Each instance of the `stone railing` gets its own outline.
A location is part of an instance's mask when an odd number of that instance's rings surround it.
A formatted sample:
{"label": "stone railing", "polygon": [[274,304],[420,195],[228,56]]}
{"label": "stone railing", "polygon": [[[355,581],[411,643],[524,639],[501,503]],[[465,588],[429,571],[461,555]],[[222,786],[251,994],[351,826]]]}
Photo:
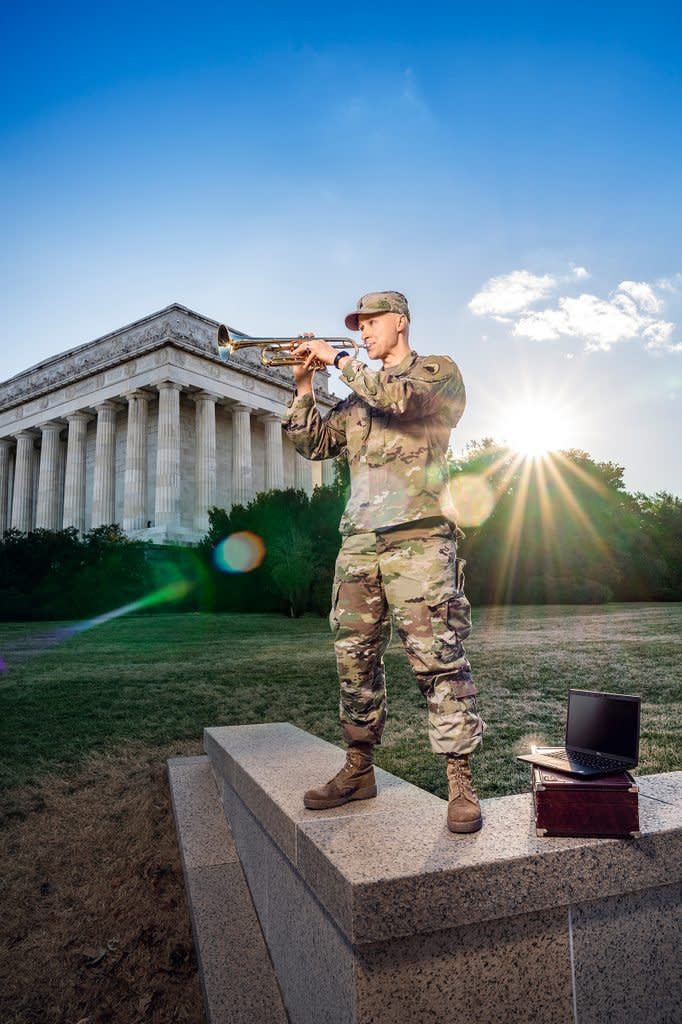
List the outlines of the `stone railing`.
{"label": "stone railing", "polygon": [[[682,772],[639,778],[641,838],[633,840],[549,839],[535,836],[529,794],[483,800],[484,828],[472,836],[452,836],[445,827],[445,802],[385,772],[378,770],[379,797],[321,813],[303,809],[302,791],[333,776],[344,758],[341,750],[285,723],[206,729],[205,747],[290,1023],[331,1024],[422,1022],[606,1024],[682,1020],[682,983],[678,964],[682,909]],[[198,935],[210,1021],[238,1019],[210,998],[220,956]],[[222,983],[245,1003],[240,978],[217,971]],[[191,900],[196,877],[184,859]],[[224,910],[212,900],[213,913],[230,916],[229,901]],[[259,1020],[255,1009],[238,1020]],[[188,839],[178,818],[182,848]],[[264,991],[254,984],[254,1000]],[[184,791],[186,809],[192,797]]]}

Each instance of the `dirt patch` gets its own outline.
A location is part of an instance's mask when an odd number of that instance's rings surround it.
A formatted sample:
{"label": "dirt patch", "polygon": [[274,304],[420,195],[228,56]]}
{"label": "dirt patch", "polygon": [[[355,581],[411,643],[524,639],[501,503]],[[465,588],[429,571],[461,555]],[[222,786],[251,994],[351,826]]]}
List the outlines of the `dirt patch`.
{"label": "dirt patch", "polygon": [[206,1024],[165,769],[166,757],[201,753],[196,745],[152,749],[134,745],[90,759],[77,774],[50,778],[13,796],[15,818],[0,834],[0,904],[0,1020],[5,1024],[131,1024],[142,1021],[158,1024]]}

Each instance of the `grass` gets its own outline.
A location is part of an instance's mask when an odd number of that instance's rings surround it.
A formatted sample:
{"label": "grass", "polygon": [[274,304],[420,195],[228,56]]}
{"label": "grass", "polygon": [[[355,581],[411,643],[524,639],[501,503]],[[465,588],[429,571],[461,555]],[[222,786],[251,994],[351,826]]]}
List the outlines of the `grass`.
{"label": "grass", "polygon": [[[284,720],[341,745],[337,714],[337,683],[331,638],[326,621],[310,615],[297,620],[269,615],[196,614],[129,617],[115,620],[51,646],[55,625],[0,624],[0,651],[8,667],[0,680],[0,787],[7,792],[52,773],[77,769],[86,757],[132,741],[151,747],[200,738],[203,726]],[[513,758],[534,737],[550,742],[561,740],[568,686],[643,694],[641,774],[682,769],[682,604],[634,605],[479,608],[467,650],[477,678],[482,713],[488,724],[484,747],[476,759],[476,782],[482,797],[518,792],[528,789],[528,769]],[[428,749],[425,709],[398,640],[393,642],[386,657],[389,686],[389,723],[376,761],[383,767],[439,795],[446,795],[441,762]]]}
{"label": "grass", "polygon": [[155,748],[152,753],[137,744],[124,744],[111,753],[94,755],[66,777],[55,774],[44,776],[38,788],[42,804],[22,819],[16,818],[0,832],[0,902],[4,908],[0,924],[0,1021],[10,1024],[206,1024],[163,759],[190,750]]}
{"label": "grass", "polygon": [[[56,625],[0,624],[0,655],[10,668],[0,676],[0,781],[5,827],[0,830],[0,1020],[5,1024],[76,1024],[205,1024],[164,763],[169,756],[200,753],[203,726],[284,719],[340,745],[336,713],[338,694],[331,639],[325,620],[309,617],[293,621],[280,617],[188,614],[120,619],[56,644]],[[477,675],[488,732],[475,764],[476,787],[484,797],[528,790],[529,772],[512,755],[532,737],[560,740],[568,685],[643,694],[641,773],[682,769],[682,604],[629,606],[480,609],[475,616],[475,632],[467,649]],[[401,649],[392,645],[387,655],[390,719],[377,759],[382,766],[444,797],[442,761],[429,753],[424,707]]]}

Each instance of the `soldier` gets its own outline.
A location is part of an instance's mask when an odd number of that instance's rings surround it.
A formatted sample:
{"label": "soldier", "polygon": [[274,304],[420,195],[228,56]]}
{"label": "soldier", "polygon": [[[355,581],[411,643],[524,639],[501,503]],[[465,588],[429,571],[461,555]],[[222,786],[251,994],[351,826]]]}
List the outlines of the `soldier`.
{"label": "soldier", "polygon": [[[330,616],[340,681],[340,719],[348,748],[345,765],[329,783],[305,792],[305,807],[323,809],[376,796],[372,749],[380,743],[386,719],[386,688],[383,656],[391,638],[391,613],[428,708],[429,736],[432,751],[446,757],[449,795],[447,824],[451,832],[474,832],[482,826],[481,808],[472,784],[468,755],[480,744],[485,726],[476,708],[476,690],[463,644],[471,629],[470,605],[464,593],[463,561],[456,558],[456,528],[443,514],[440,498],[447,479],[446,453],[451,429],[459,422],[465,405],[465,389],[457,365],[447,356],[418,356],[409,346],[410,313],[404,294],[390,291],[365,294],[345,320],[348,330],[359,331],[370,358],[383,363],[378,372],[321,340],[302,340],[295,352],[306,359],[293,368],[297,391],[284,416],[284,427],[299,452],[309,459],[327,459],[346,452],[350,469],[351,493],[339,527],[344,539],[337,559]],[[352,393],[322,418],[315,404],[312,381],[315,366],[324,365],[337,367]]]}

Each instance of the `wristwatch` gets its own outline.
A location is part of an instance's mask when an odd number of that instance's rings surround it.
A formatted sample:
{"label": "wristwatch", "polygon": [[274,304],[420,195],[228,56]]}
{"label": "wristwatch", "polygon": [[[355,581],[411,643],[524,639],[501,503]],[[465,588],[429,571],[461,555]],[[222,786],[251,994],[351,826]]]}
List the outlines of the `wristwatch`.
{"label": "wristwatch", "polygon": [[349,357],[350,353],[344,350],[340,350],[336,355],[333,362],[334,368],[338,369],[340,360],[345,357]]}

